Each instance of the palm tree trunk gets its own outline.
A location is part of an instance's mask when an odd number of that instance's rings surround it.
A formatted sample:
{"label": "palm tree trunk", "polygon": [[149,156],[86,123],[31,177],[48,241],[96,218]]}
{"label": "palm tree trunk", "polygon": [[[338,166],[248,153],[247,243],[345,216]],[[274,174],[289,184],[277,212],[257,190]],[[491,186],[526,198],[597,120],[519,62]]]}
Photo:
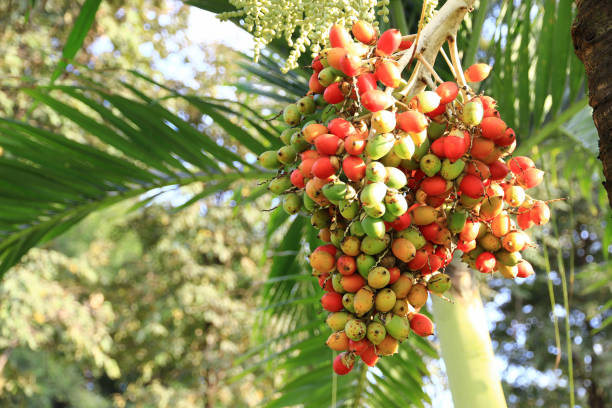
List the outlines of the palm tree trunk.
{"label": "palm tree trunk", "polygon": [[495,366],[493,351],[483,307],[478,288],[473,280],[469,269],[455,260],[447,269],[451,277],[453,286],[449,294],[455,303],[450,303],[437,297],[433,298],[434,319],[438,336],[441,346],[441,353],[444,361],[455,408],[504,408],[506,404],[498,372]]}
{"label": "palm tree trunk", "polygon": [[589,97],[589,103],[593,109],[593,118],[600,137],[599,145],[600,151],[599,157],[602,162],[605,181],[604,186],[608,194],[609,203],[612,207],[612,2],[608,0],[576,0],[577,14],[572,27],[572,36],[576,54],[584,65],[588,81]]}

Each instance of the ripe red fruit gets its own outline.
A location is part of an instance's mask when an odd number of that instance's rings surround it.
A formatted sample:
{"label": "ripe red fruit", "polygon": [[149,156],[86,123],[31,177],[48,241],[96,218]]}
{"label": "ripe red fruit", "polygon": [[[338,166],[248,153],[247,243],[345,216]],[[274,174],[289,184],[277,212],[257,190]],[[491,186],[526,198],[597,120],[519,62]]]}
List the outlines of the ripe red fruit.
{"label": "ripe red fruit", "polygon": [[454,162],[460,158],[466,153],[467,149],[464,138],[456,136],[451,134],[451,135],[445,137],[444,146],[444,155],[452,162]]}
{"label": "ripe red fruit", "polygon": [[402,39],[402,40],[399,46],[399,50],[404,50],[408,49],[412,46],[413,42],[412,40],[408,39]]}
{"label": "ripe red fruit", "polygon": [[366,168],[365,161],[364,163],[363,159],[357,156],[348,156],[343,160],[342,167],[344,172],[348,178],[352,181],[360,181],[365,176]]}
{"label": "ripe red fruit", "polygon": [[328,124],[329,133],[330,133],[342,139],[344,139],[350,135],[356,132],[354,126],[348,121],[342,118],[336,118],[331,120]]}
{"label": "ripe red fruit", "polygon": [[351,274],[353,275],[343,276],[341,282],[343,289],[350,293],[354,293],[367,284],[366,280],[359,274]]}
{"label": "ripe red fruit", "polygon": [[334,360],[333,365],[333,369],[336,374],[341,375],[345,375],[349,373],[353,369],[354,363],[354,358],[350,353],[343,352],[338,355]]}
{"label": "ripe red fruit", "polygon": [[424,315],[419,313],[414,313],[410,319],[410,326],[414,333],[420,336],[425,337],[434,334],[434,328],[433,323],[428,317]]}
{"label": "ripe red fruit", "polygon": [[345,98],[340,88],[340,83],[336,82],[328,86],[325,90],[323,94],[324,99],[327,103],[332,104],[336,104],[342,102]]}
{"label": "ripe red fruit", "polygon": [[472,157],[478,160],[485,161],[490,154],[494,153],[495,145],[493,141],[482,137],[478,137],[473,139],[470,153],[471,153]]}
{"label": "ripe red fruit", "polygon": [[483,63],[477,63],[469,67],[464,73],[466,81],[471,82],[478,82],[482,81],[487,78],[492,68],[492,67],[487,64]]}
{"label": "ripe red fruit", "polygon": [[499,115],[497,111],[496,110],[496,103],[497,103],[494,99],[489,96],[484,95],[477,98],[481,99],[480,100],[483,106],[484,113],[483,118],[488,117],[495,116],[499,117]]}
{"label": "ripe red fruit", "polygon": [[358,341],[350,340],[349,338],[349,351],[354,351],[357,355],[361,355],[371,344],[368,340],[364,338],[364,339]]}
{"label": "ripe red fruit", "polygon": [[395,88],[399,86],[401,79],[401,73],[395,61],[387,60],[383,60],[376,65],[375,75],[377,79],[385,85],[389,87]]}
{"label": "ripe red fruit", "polygon": [[468,163],[466,167],[466,173],[473,175],[479,178],[484,181],[491,177],[491,174],[489,166],[482,162],[477,160],[475,160]]}
{"label": "ripe red fruit", "polygon": [[337,261],[337,268],[339,272],[343,275],[352,275],[356,270],[356,262],[354,257],[346,255],[342,255]]}
{"label": "ripe red fruit", "polygon": [[376,354],[376,350],[374,345],[370,345],[366,350],[364,350],[360,356],[364,362],[364,363],[370,367],[371,367],[375,366],[379,358],[380,357]]}
{"label": "ripe red fruit", "polygon": [[424,266],[421,268],[421,272],[423,275],[427,275],[433,273],[437,271],[443,266],[443,262],[441,258],[439,256],[432,254],[433,255],[429,255],[426,261]]}
{"label": "ripe red fruit", "polygon": [[516,135],[513,129],[511,128],[507,128],[502,136],[496,139],[495,142],[498,146],[509,146],[516,141]]}
{"label": "ripe red fruit", "polygon": [[446,190],[446,180],[440,176],[435,176],[431,177],[426,177],[421,183],[421,189],[428,195],[433,196],[437,196],[443,194]]}
{"label": "ripe red fruit", "polygon": [[337,248],[332,244],[325,244],[327,245],[322,245],[316,248],[314,252],[321,251],[327,252],[333,256],[335,256],[337,251]]}
{"label": "ripe red fruit", "polygon": [[496,117],[488,117],[482,119],[480,125],[482,136],[488,139],[495,141],[503,136],[507,128],[506,123],[502,120]]}
{"label": "ripe red fruit", "polygon": [[491,273],[494,269],[497,261],[494,255],[490,252],[482,252],[476,259],[475,264],[477,269],[482,273]]}
{"label": "ripe red fruit", "polygon": [[331,176],[336,173],[337,168],[332,161],[329,156],[322,156],[316,160],[312,166],[312,170],[311,171],[314,176],[321,179],[325,179]]}
{"label": "ripe red fruit", "polygon": [[508,163],[510,169],[513,173],[518,175],[525,170],[531,168],[535,168],[535,163],[529,158],[525,156],[518,156],[510,159]]}
{"label": "ripe red fruit", "polygon": [[319,284],[322,289],[327,292],[333,292],[333,286],[332,281],[328,274],[323,274],[318,277]]}
{"label": "ripe red fruit", "polygon": [[465,253],[468,253],[474,249],[477,245],[476,239],[471,241],[459,241],[457,244],[457,249],[460,250]]}
{"label": "ripe red fruit", "polygon": [[319,81],[317,72],[315,71],[311,76],[309,82],[309,89],[314,93],[319,94],[324,92],[325,88]]}
{"label": "ripe red fruit", "polygon": [[440,97],[440,104],[446,104],[453,101],[457,97],[459,90],[458,85],[454,82],[448,81],[442,83],[437,87],[435,91]]}
{"label": "ripe red fruit", "polygon": [[356,156],[361,154],[364,150],[367,142],[356,135],[352,135],[347,137],[345,141],[344,146],[345,150],[351,155],[355,155]]}
{"label": "ripe red fruit", "polygon": [[408,110],[397,115],[396,119],[399,127],[406,132],[410,132],[417,133],[422,131],[427,128],[428,122],[426,116],[419,112],[415,110]]}
{"label": "ripe red fruit", "polygon": [[323,134],[316,137],[315,142],[315,146],[318,152],[322,155],[334,155],[338,153],[341,148],[343,144],[340,138],[332,134]]}
{"label": "ripe red fruit", "polygon": [[441,103],[440,103],[437,108],[431,111],[426,113],[427,116],[431,118],[434,118],[439,115],[443,114],[446,110],[446,105]]}
{"label": "ripe red fruit", "polygon": [[518,264],[518,270],[517,277],[523,278],[527,278],[535,273],[532,266],[529,262],[525,260],[521,260]]}
{"label": "ripe red fruit", "polygon": [[476,176],[470,174],[466,174],[461,181],[459,188],[460,188],[461,192],[472,198],[478,198],[483,196],[485,191],[484,185],[481,179]]}
{"label": "ripe red fruit", "polygon": [[428,254],[424,248],[420,248],[422,249],[417,250],[414,257],[408,264],[409,269],[413,270],[414,271],[419,270],[425,266],[425,265],[428,261]]}
{"label": "ripe red fruit", "polygon": [[342,295],[338,293],[334,292],[326,292],[321,299],[321,303],[323,307],[326,311],[333,312],[337,312],[343,309],[342,299]]}
{"label": "ripe red fruit", "polygon": [[361,58],[355,55],[347,54],[341,58],[340,63],[341,69],[343,73],[350,77],[355,76],[360,72],[362,62]]}
{"label": "ripe red fruit", "polygon": [[365,73],[357,76],[357,88],[360,95],[361,95],[368,91],[377,89],[377,80],[375,74],[371,73]]}
{"label": "ripe red fruit", "polygon": [[518,209],[517,220],[517,225],[518,225],[520,229],[524,230],[528,229],[535,224],[534,223],[531,219],[530,212],[530,210],[522,207]]}
{"label": "ripe red fruit", "polygon": [[352,32],[355,38],[359,41],[365,44],[372,44],[376,39],[376,31],[374,27],[369,23],[361,20],[357,20],[352,27]]}
{"label": "ripe red fruit", "polygon": [[297,169],[296,169],[294,170],[293,170],[290,176],[291,183],[296,187],[299,188],[304,188],[305,186],[304,177],[301,171]]}
{"label": "ripe red fruit", "polygon": [[321,62],[321,57],[322,56],[318,55],[313,59],[311,66],[312,69],[317,73],[323,69],[324,67],[322,63]]}
{"label": "ripe red fruit", "polygon": [[399,268],[397,267],[392,267],[388,269],[389,271],[390,276],[389,285],[390,285],[396,282],[399,278],[401,274],[401,272]]}
{"label": "ripe red fruit", "polygon": [[361,98],[361,102],[363,106],[367,109],[372,112],[376,112],[384,109],[391,105],[392,101],[391,101],[389,96],[384,91],[376,89],[372,89],[362,94]]}
{"label": "ripe red fruit", "polygon": [[504,179],[510,171],[508,167],[503,160],[497,160],[492,163],[488,166],[491,174],[491,179],[496,181]]}
{"label": "ripe red fruit", "polygon": [[411,223],[411,217],[408,211],[405,212],[405,213],[398,217],[390,224],[392,228],[396,230],[397,231],[401,231],[409,227]]}
{"label": "ripe red fruit", "polygon": [[346,48],[346,46],[352,43],[352,39],[348,31],[344,27],[337,24],[334,24],[331,28],[329,34],[329,38],[331,47],[337,47]]}
{"label": "ripe red fruit", "polygon": [[447,136],[443,137],[441,137],[437,139],[432,143],[430,147],[433,154],[442,159],[446,157],[445,154],[445,145]]}
{"label": "ripe red fruit", "polygon": [[550,217],[550,209],[546,203],[542,201],[536,201],[532,208],[529,211],[529,215],[532,222],[537,225],[544,225],[549,221]]}
{"label": "ripe red fruit", "polygon": [[382,33],[378,41],[377,45],[376,54],[379,56],[387,56],[395,52],[399,47],[402,41],[402,37],[400,31],[396,29],[390,29]]}
{"label": "ripe red fruit", "polygon": [[529,189],[535,187],[541,183],[543,179],[544,173],[542,170],[535,168],[528,168],[522,172],[517,175],[517,183],[526,189]]}

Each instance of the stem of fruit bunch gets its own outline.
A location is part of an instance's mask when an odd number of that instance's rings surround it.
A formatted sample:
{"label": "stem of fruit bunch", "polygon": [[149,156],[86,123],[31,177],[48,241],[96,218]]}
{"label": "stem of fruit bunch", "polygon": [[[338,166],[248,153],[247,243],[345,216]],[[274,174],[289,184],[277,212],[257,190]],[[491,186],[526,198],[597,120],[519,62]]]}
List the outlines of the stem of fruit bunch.
{"label": "stem of fruit bunch", "polygon": [[[472,8],[476,0],[448,0],[437,12],[430,21],[419,32],[414,43],[406,53],[402,55],[398,63],[400,70],[404,70],[410,63],[414,55],[421,55],[424,60],[432,67],[437,55],[446,41],[454,40],[458,29],[465,16]],[[412,74],[405,94],[409,96],[416,94],[425,88],[425,84],[417,80],[420,76],[423,70],[428,69],[421,63],[417,63]],[[455,73],[461,77],[456,80],[463,80],[461,86],[465,86],[465,79],[462,74],[455,67]]]}

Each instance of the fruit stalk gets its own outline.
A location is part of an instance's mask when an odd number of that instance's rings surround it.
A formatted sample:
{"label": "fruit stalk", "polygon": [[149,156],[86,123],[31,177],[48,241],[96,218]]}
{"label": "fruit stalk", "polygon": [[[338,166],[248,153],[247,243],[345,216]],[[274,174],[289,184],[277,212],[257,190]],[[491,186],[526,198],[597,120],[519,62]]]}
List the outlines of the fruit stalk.
{"label": "fruit stalk", "polygon": [[440,340],[442,356],[444,360],[455,407],[460,408],[505,408],[506,404],[495,362],[485,314],[477,286],[473,280],[469,269],[457,262],[452,262],[447,269],[452,280],[451,298],[456,302],[452,304],[437,297],[432,297],[434,314],[438,336]]}

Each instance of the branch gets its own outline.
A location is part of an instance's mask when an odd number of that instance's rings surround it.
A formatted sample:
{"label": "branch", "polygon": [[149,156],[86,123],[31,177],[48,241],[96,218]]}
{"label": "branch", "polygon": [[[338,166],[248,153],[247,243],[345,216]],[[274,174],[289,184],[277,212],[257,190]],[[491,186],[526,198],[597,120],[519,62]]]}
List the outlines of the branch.
{"label": "branch", "polygon": [[[399,61],[399,66],[402,71],[408,65],[411,60],[412,55],[420,54],[426,62],[433,66],[436,58],[445,41],[455,37],[457,31],[466,14],[472,9],[475,0],[448,0],[438,11],[427,25],[422,29],[417,42],[411,46],[410,50],[401,57]],[[409,87],[406,93],[409,97],[423,90],[426,87],[422,81],[415,80]],[[415,68],[411,78],[420,78],[423,71],[428,69],[424,64],[418,64]]]}

